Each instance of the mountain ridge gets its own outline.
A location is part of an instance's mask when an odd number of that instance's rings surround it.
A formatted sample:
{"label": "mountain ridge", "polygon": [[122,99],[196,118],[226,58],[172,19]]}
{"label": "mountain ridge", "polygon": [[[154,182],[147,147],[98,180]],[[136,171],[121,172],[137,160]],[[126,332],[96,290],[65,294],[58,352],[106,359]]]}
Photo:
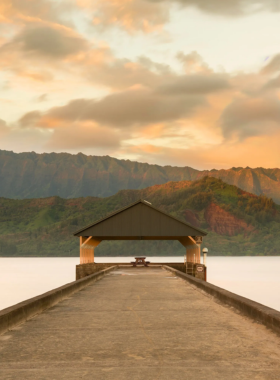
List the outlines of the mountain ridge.
{"label": "mountain ridge", "polygon": [[81,153],[74,155],[67,153],[44,153],[40,154],[33,152],[22,153],[0,150],[0,196],[15,199],[41,198],[52,196],[59,196],[63,198],[75,198],[86,196],[108,197],[123,189],[141,189],[158,184],[162,184],[172,181],[193,181],[208,176],[221,179],[225,182],[257,195],[265,194],[273,199],[276,203],[280,204],[280,168],[267,169],[262,167],[254,168],[233,167],[229,169],[198,170],[188,166],[182,167],[166,165],[162,166],[154,164],[142,163],[135,161],[117,159],[109,156],[88,156]]}

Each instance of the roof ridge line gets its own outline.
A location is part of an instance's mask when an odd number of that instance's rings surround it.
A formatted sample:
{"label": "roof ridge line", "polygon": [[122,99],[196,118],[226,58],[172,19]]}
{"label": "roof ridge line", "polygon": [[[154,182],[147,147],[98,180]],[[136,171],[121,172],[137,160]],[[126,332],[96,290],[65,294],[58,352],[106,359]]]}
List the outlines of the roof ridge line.
{"label": "roof ridge line", "polygon": [[172,215],[168,214],[165,212],[154,206],[150,203],[140,198],[136,201],[122,208],[117,210],[94,222],[74,232],[73,235],[75,236],[81,232],[102,222],[109,218],[126,210],[134,206],[139,203],[141,203],[171,218],[184,225],[196,230],[200,232],[204,235],[208,234],[204,231],[200,229],[195,227],[188,223],[183,221]]}

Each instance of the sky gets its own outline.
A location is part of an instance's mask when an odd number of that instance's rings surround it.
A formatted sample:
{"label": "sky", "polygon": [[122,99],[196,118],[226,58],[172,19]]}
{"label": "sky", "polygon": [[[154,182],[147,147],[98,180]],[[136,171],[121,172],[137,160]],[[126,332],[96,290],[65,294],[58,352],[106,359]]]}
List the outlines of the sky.
{"label": "sky", "polygon": [[0,0],[0,149],[18,152],[66,152],[100,156],[107,155],[121,159],[175,166],[189,166],[199,169],[216,169],[236,167],[280,167],[280,0]]}

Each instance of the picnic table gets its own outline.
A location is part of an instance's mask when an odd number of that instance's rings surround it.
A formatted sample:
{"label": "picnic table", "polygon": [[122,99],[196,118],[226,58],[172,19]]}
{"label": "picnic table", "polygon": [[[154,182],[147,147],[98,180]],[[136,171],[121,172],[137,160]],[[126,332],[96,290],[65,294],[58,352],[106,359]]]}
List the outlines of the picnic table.
{"label": "picnic table", "polygon": [[133,265],[135,268],[138,265],[143,265],[147,267],[150,262],[145,260],[147,258],[142,256],[140,257],[135,257],[135,261],[130,263],[134,264]]}

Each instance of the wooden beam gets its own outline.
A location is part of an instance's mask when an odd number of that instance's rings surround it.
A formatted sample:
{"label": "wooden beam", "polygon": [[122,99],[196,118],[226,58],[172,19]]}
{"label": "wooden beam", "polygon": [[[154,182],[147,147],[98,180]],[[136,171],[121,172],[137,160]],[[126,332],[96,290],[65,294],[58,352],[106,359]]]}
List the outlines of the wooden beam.
{"label": "wooden beam", "polygon": [[81,245],[81,247],[84,247],[88,241],[93,237],[91,236],[87,238]]}
{"label": "wooden beam", "polygon": [[85,239],[82,244],[81,247],[84,248],[90,249],[94,248],[100,244],[102,240],[99,240],[95,239],[91,236],[87,238],[87,239],[83,237],[83,239]]}
{"label": "wooden beam", "polygon": [[88,237],[89,238],[80,236],[80,264],[90,263],[94,263],[94,248],[100,244],[101,242],[101,240],[97,240],[92,238],[92,236]]}
{"label": "wooden beam", "polygon": [[190,236],[187,236],[183,237],[177,240],[183,245],[183,246],[187,248],[188,247],[195,245],[196,245],[196,243],[194,239]]}

